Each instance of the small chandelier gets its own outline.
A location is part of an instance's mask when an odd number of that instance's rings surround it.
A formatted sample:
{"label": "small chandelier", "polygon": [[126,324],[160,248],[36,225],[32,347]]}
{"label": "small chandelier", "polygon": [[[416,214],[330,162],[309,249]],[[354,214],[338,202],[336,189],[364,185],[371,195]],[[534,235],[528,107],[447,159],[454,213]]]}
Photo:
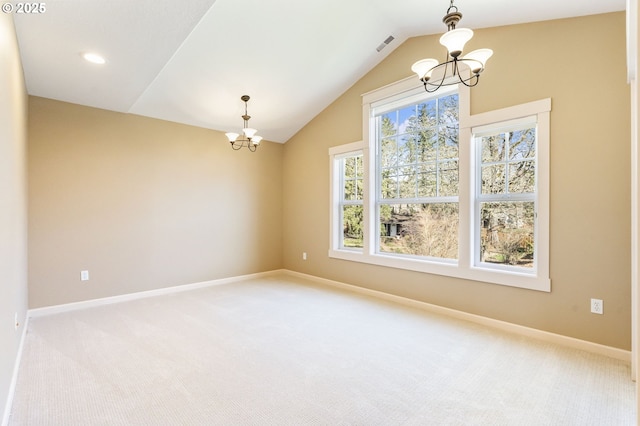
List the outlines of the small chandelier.
{"label": "small chandelier", "polygon": [[[447,48],[448,53],[446,62],[440,63],[435,59],[430,58],[417,61],[412,65],[411,70],[416,73],[422,82],[427,92],[434,92],[441,87],[461,83],[469,87],[477,86],[480,74],[484,69],[486,62],[492,55],[494,51],[485,48],[475,50],[461,57],[464,46],[473,36],[473,32],[470,28],[455,28],[462,16],[451,0],[447,13],[442,20],[448,27],[447,32],[440,37],[440,43]],[[460,67],[463,63],[471,70],[471,76],[461,75]],[[432,79],[434,71],[438,71],[437,78]],[[449,77],[458,77],[455,79],[445,82]]]}
{"label": "small chandelier", "polygon": [[228,138],[232,148],[235,150],[239,150],[243,147],[247,147],[250,151],[255,152],[262,138],[261,136],[256,135],[257,131],[256,129],[248,127],[248,122],[251,117],[247,114],[247,103],[251,97],[247,95],[242,95],[241,99],[245,104],[245,112],[242,116],[244,122],[243,124],[242,135],[232,132],[224,133]]}

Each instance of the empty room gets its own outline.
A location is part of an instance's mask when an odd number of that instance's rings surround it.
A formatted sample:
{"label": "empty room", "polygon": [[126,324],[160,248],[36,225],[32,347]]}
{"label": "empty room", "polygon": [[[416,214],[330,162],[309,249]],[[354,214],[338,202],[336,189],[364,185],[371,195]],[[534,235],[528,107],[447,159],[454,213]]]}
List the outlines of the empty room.
{"label": "empty room", "polygon": [[0,425],[637,425],[639,339],[640,179],[638,171],[638,0],[564,1],[376,1],[210,0],[170,1],[53,0],[39,3],[4,2],[0,18]]}

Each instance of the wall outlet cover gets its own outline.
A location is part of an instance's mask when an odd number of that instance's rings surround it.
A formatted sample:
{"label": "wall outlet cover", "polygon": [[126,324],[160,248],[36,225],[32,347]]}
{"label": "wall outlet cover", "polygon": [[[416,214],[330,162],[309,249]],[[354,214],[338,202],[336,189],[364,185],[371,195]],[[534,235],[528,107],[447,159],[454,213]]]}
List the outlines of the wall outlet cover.
{"label": "wall outlet cover", "polygon": [[600,299],[593,299],[592,297],[591,302],[591,312],[597,314],[603,314],[603,301]]}

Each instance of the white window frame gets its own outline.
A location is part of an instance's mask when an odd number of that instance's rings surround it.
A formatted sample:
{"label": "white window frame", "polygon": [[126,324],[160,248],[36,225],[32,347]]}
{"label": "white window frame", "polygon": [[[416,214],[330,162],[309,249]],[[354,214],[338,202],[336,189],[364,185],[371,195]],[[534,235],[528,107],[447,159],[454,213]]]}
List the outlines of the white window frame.
{"label": "white window frame", "polygon": [[[370,104],[370,125],[371,150],[377,154],[380,148],[377,144],[378,140],[377,128],[375,117],[408,105],[414,105],[425,100],[440,98],[452,94],[458,94],[458,88],[454,86],[444,87],[436,93],[427,93],[421,86],[418,91],[412,90],[408,96],[402,96],[395,100],[391,101],[384,99]],[[375,192],[369,194],[373,199],[374,219],[373,229],[378,229],[380,222],[380,211],[379,207],[383,205],[404,204],[410,200],[393,198],[383,199],[382,194],[381,182],[378,178],[381,173],[381,167],[376,158],[371,157],[375,164],[374,180],[375,184]],[[419,261],[430,261],[436,263],[454,264],[458,259],[442,258],[389,253],[380,251],[380,236],[376,233],[371,242],[376,255],[405,259],[414,258]],[[409,202],[417,204],[459,203],[459,195],[452,195],[448,196],[415,197]]]}
{"label": "white window frame", "polygon": [[[329,257],[407,270],[542,291],[550,292],[549,263],[549,143],[551,100],[546,99],[470,116],[470,89],[462,84],[458,86],[459,104],[459,247],[458,260],[407,257],[376,252],[378,233],[370,231],[376,229],[376,169],[376,161],[370,154],[376,147],[374,122],[371,118],[376,105],[399,103],[405,103],[412,98],[418,99],[425,94],[423,87],[416,84],[414,76],[370,92],[363,95],[363,141],[330,148],[331,188],[330,226],[331,232]],[[493,125],[499,127],[501,123],[535,115],[537,123],[536,194],[537,199],[536,248],[536,267],[533,272],[489,267],[483,264],[475,265],[474,260],[474,216],[475,154],[472,144],[473,131]],[[339,155],[362,150],[365,173],[364,177],[363,228],[364,234],[363,249],[359,251],[339,249],[341,227],[337,202],[339,180],[336,175],[335,160]]]}
{"label": "white window frame", "polygon": [[[363,249],[351,248],[345,248],[342,244],[343,239],[342,230],[342,218],[343,194],[341,170],[338,163],[344,158],[355,155],[363,155],[363,166],[365,167],[364,178],[364,197],[366,200],[367,194],[367,179],[366,166],[367,162],[365,144],[361,141],[351,143],[335,147],[329,148],[331,185],[330,190],[331,203],[330,214],[330,227],[331,231],[329,256],[349,260],[358,260],[363,253]],[[363,217],[366,218],[365,205],[367,205],[363,199]],[[366,225],[366,219],[363,225],[363,229]],[[367,230],[363,230],[366,236]]]}
{"label": "white window frame", "polygon": [[[549,292],[551,288],[549,265],[549,179],[550,123],[551,99],[549,98],[471,116],[465,121],[464,129],[465,139],[471,142],[465,146],[470,150],[469,156],[476,157],[475,146],[475,136],[495,130],[499,130],[520,123],[536,124],[536,190],[535,195],[536,211],[534,240],[535,244],[535,266],[531,271],[524,268],[514,268],[477,262],[475,256],[479,249],[478,230],[479,222],[476,208],[479,171],[475,168],[480,165],[475,161],[469,161],[469,184],[466,189],[472,192],[465,198],[471,201],[466,209],[468,216],[469,234],[473,237],[465,241],[470,245],[463,251],[468,256],[465,262],[472,279],[505,285]],[[461,124],[461,135],[464,130]]]}

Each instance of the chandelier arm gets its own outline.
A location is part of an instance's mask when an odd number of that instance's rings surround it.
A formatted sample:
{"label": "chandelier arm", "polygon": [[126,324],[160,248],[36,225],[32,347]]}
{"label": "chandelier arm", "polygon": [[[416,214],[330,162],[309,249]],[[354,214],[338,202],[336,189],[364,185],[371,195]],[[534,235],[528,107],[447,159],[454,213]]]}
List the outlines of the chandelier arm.
{"label": "chandelier arm", "polygon": [[[464,80],[461,77],[460,81],[461,83],[468,87],[473,87],[477,85],[479,81],[479,74],[476,74]],[[471,83],[466,83],[469,82]],[[474,79],[475,77],[475,81]]]}
{"label": "chandelier arm", "polygon": [[237,150],[241,149],[243,145],[243,143],[239,143],[239,144],[235,142],[231,142],[231,145],[232,149]]}
{"label": "chandelier arm", "polygon": [[[436,91],[441,88],[444,84],[446,77],[448,66],[448,64],[452,61],[447,61],[436,66],[431,70],[432,72],[438,68],[440,68],[444,66],[444,70],[443,75],[438,84],[432,84],[427,81],[425,83],[425,89],[428,93],[432,93]],[[431,90],[427,87],[431,86],[432,88]]]}

